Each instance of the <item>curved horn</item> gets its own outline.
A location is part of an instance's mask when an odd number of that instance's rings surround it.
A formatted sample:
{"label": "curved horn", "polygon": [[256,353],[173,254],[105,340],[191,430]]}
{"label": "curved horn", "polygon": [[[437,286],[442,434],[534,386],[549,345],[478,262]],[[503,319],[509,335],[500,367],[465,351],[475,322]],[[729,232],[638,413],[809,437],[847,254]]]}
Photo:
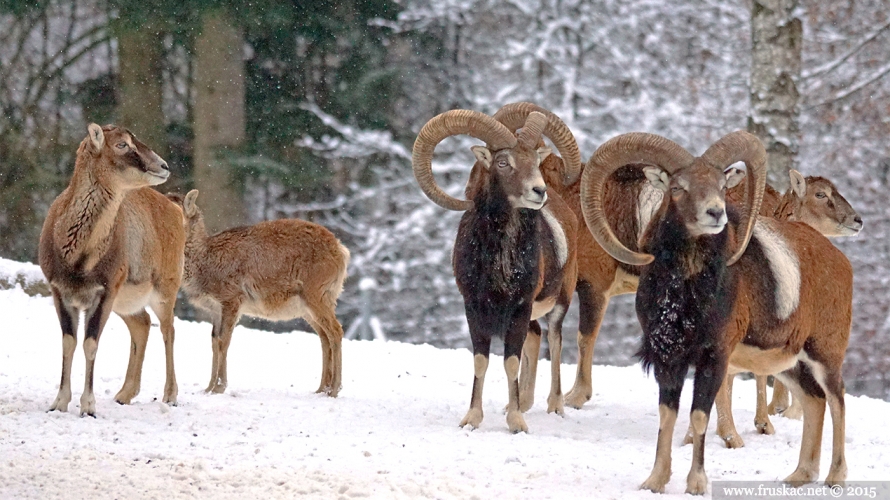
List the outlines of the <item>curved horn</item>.
{"label": "curved horn", "polygon": [[432,170],[432,159],[434,150],[438,143],[448,137],[455,135],[466,134],[486,142],[494,150],[516,147],[517,138],[504,125],[483,113],[470,110],[451,110],[438,115],[429,120],[420,131],[413,147],[412,164],[415,177],[425,195],[433,202],[446,209],[458,211],[470,210],[473,206],[473,202],[469,200],[460,200],[445,193],[436,183]]}
{"label": "curved horn", "polygon": [[564,162],[565,170],[563,181],[563,185],[570,185],[577,181],[582,169],[581,155],[573,134],[561,119],[553,113],[535,104],[527,102],[516,102],[504,106],[494,115],[494,119],[498,120],[513,132],[524,126],[526,119],[530,113],[536,111],[545,115],[549,120],[543,131],[543,135],[549,138],[557,148]]}
{"label": "curved horn", "polygon": [[524,147],[530,149],[535,149],[538,143],[541,139],[542,133],[547,124],[548,120],[544,114],[535,111],[530,113],[525,121],[525,123],[517,137],[519,143]]}
{"label": "curved horn", "polygon": [[746,203],[741,222],[742,236],[739,242],[739,246],[727,262],[729,266],[737,262],[744,252],[750,240],[765,190],[766,180],[765,170],[766,154],[764,146],[757,137],[745,131],[736,131],[725,136],[712,145],[701,157],[702,160],[722,171],[731,164],[741,160],[746,164],[747,176]]}
{"label": "curved horn", "polygon": [[632,251],[622,244],[609,226],[603,210],[603,194],[606,181],[615,170],[630,163],[643,163],[657,165],[671,173],[688,166],[693,162],[694,158],[690,153],[676,143],[658,135],[642,133],[627,133],[609,140],[598,148],[582,173],[581,184],[581,205],[584,218],[590,231],[598,243],[615,259],[631,265],[647,265],[655,258],[651,255]]}

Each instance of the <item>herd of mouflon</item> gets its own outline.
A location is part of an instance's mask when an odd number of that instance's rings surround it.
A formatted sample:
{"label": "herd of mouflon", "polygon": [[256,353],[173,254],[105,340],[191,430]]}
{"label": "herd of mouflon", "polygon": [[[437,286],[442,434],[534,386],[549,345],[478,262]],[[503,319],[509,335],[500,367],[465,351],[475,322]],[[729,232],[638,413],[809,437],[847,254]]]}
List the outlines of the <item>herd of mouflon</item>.
{"label": "herd of mouflon", "polygon": [[[432,118],[421,128],[413,148],[413,171],[422,193],[442,208],[463,212],[452,253],[456,284],[463,297],[472,344],[474,375],[470,405],[459,425],[477,429],[483,420],[482,392],[492,337],[502,338],[508,387],[507,426],[514,433],[529,430],[522,415],[532,407],[542,332],[538,319],[546,318],[552,372],[547,411],[563,415],[565,405],[580,409],[592,396],[592,353],[609,297],[636,292],[636,310],[643,333],[638,358],[659,384],[659,426],[654,467],[640,488],[662,493],[671,475],[671,444],[681,393],[690,367],[694,367],[692,407],[685,441],[692,444],[693,460],[687,479],[687,493],[705,494],[704,443],[711,410],[716,404],[719,435],[729,448],[744,446],[731,417],[731,389],[734,375],[751,371],[757,378],[756,430],[772,435],[771,413],[804,420],[799,464],[786,481],[796,485],[817,480],[826,403],[832,420],[832,459],[826,482],[833,485],[846,481],[844,383],[840,374],[851,326],[853,276],[849,261],[827,238],[858,234],[864,223],[830,180],[790,171],[791,188],[783,194],[766,185],[766,152],[759,139],[743,131],[727,134],[697,157],[667,138],[647,133],[624,133],[599,146],[585,166],[572,132],[558,116],[534,103],[509,103],[492,116],[472,110],[452,110]],[[112,310],[124,320],[132,340],[125,381],[114,401],[128,405],[138,393],[150,323],[147,306],[157,315],[165,344],[166,374],[163,402],[176,405],[178,391],[173,361],[174,307],[178,289],[211,318],[212,370],[206,392],[221,393],[227,389],[227,354],[234,328],[242,314],[276,321],[303,317],[320,337],[323,370],[317,392],[336,397],[341,388],[343,329],[334,312],[347,275],[350,252],[330,231],[320,225],[296,219],[273,220],[208,235],[196,191],[165,196],[150,188],[169,179],[169,165],[126,128],[91,124],[78,149],[71,182],[50,207],[39,240],[39,264],[50,286],[62,333],[62,374],[58,394],[49,410],[67,411],[71,398],[71,367],[82,312],[84,323],[85,388],[80,400],[80,414],[95,416],[94,365],[101,332]],[[472,148],[475,157],[463,198],[454,198],[437,185],[431,166],[435,148],[444,138],[466,134],[486,143]],[[564,396],[559,375],[563,320],[576,291],[581,312],[577,338],[580,358],[573,387]],[[765,401],[768,375],[775,376],[772,404]]]}

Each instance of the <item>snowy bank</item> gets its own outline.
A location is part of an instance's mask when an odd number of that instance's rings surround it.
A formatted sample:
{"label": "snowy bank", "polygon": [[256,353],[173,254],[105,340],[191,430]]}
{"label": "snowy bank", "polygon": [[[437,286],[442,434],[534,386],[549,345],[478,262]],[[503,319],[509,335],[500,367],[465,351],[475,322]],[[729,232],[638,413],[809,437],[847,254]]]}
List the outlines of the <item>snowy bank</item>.
{"label": "snowy bank", "polygon": [[19,286],[29,295],[40,295],[49,296],[51,292],[43,274],[39,266],[29,263],[23,263],[11,260],[0,258],[0,290],[6,290]]}
{"label": "snowy bank", "polygon": [[[77,416],[84,371],[83,356],[79,346],[72,371],[74,394],[68,413],[45,413],[58,391],[62,339],[50,297],[30,297],[17,287],[0,292],[0,314],[6,320],[0,332],[0,498],[283,498],[305,495],[310,498],[665,498],[683,494],[692,449],[679,446],[687,425],[691,390],[687,387],[674,439],[674,473],[664,497],[636,490],[653,465],[657,425],[657,385],[637,367],[594,366],[594,397],[583,410],[566,409],[565,418],[546,413],[547,367],[540,365],[536,404],[526,415],[530,434],[509,435],[502,410],[507,398],[501,357],[492,357],[484,395],[485,420],[476,432],[457,428],[469,402],[473,363],[471,352],[389,342],[345,341],[343,349],[343,390],[337,400],[314,394],[321,372],[319,339],[308,333],[275,334],[237,327],[229,355],[229,388],[224,395],[203,394],[210,373],[210,325],[177,320],[175,354],[180,406],[170,407],[158,401],[164,382],[163,342],[157,325],[151,330],[140,393],[128,407],[115,404],[112,398],[122,384],[127,362],[128,334],[123,322],[113,314],[101,339],[96,366],[97,419]],[[714,434],[714,418],[707,439],[706,468],[710,480],[776,480],[794,471],[798,456],[802,422],[775,417],[776,436],[753,433],[754,381],[738,381],[734,392],[735,418],[747,446],[738,450],[725,449]],[[850,480],[890,480],[890,402],[847,396],[847,455]],[[830,427],[826,427],[822,458],[822,477],[827,473],[830,454]],[[574,366],[563,365],[564,390],[573,382]]]}

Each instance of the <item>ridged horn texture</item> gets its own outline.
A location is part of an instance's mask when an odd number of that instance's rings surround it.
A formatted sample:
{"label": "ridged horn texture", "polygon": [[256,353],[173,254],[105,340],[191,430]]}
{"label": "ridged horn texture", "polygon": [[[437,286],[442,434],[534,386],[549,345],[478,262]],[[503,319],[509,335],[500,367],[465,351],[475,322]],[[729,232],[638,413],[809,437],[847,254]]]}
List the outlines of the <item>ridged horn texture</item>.
{"label": "ridged horn texture", "polygon": [[535,104],[527,102],[517,102],[505,105],[494,115],[494,119],[504,124],[510,131],[514,132],[525,125],[526,120],[530,113],[535,112],[541,113],[547,117],[547,124],[542,133],[553,142],[564,162],[565,170],[563,181],[564,185],[570,185],[577,181],[582,169],[581,157],[579,149],[572,133],[562,120],[555,114]]}
{"label": "ridged horn texture", "polygon": [[681,146],[661,136],[644,133],[626,133],[611,139],[597,149],[582,173],[581,184],[581,203],[583,215],[588,228],[598,243],[615,259],[631,265],[647,265],[655,259],[651,254],[634,252],[623,245],[618,239],[610,227],[603,211],[603,197],[605,182],[614,171],[623,166],[632,163],[640,163],[656,165],[671,173],[691,165],[695,158]]}
{"label": "ridged horn texture", "polygon": [[517,137],[519,143],[522,147],[530,149],[535,149],[538,143],[541,139],[542,133],[546,125],[548,120],[546,116],[539,112],[531,112],[528,116],[523,127]]}
{"label": "ridged horn texture", "polygon": [[516,147],[517,139],[509,129],[490,116],[480,112],[469,110],[451,110],[435,116],[425,124],[419,133],[413,148],[412,164],[415,177],[424,194],[432,201],[442,207],[450,210],[463,211],[473,208],[473,202],[469,200],[460,200],[445,193],[436,183],[432,170],[432,159],[435,148],[441,141],[450,136],[465,134],[486,142],[493,151]]}
{"label": "ridged horn texture", "polygon": [[746,164],[747,172],[747,179],[746,202],[742,216],[741,226],[742,236],[739,240],[739,246],[727,262],[727,265],[734,265],[743,254],[750,240],[763,197],[765,191],[766,179],[765,171],[766,153],[764,146],[757,137],[745,131],[736,131],[725,136],[715,143],[701,156],[701,160],[717,168],[722,172],[727,167],[735,162],[742,161]]}

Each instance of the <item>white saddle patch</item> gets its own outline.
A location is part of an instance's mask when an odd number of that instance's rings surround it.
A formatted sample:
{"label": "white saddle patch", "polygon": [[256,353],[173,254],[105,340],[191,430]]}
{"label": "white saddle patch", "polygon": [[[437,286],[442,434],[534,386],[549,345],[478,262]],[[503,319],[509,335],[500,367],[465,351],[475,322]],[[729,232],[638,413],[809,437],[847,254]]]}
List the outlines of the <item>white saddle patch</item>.
{"label": "white saddle patch", "polygon": [[637,239],[639,241],[656,212],[661,205],[664,197],[664,192],[651,185],[649,182],[644,181],[638,196],[638,209],[636,214],[638,226]]}
{"label": "white saddle patch", "polygon": [[568,258],[568,245],[565,233],[560,223],[552,213],[549,208],[545,206],[541,211],[545,221],[550,227],[553,238],[553,242],[558,262],[560,268],[564,266]]}
{"label": "white saddle patch", "polygon": [[800,265],[796,254],[775,228],[773,219],[758,217],[753,232],[753,237],[757,239],[763,250],[776,284],[775,297],[777,318],[784,321],[795,311],[799,304],[801,282]]}

